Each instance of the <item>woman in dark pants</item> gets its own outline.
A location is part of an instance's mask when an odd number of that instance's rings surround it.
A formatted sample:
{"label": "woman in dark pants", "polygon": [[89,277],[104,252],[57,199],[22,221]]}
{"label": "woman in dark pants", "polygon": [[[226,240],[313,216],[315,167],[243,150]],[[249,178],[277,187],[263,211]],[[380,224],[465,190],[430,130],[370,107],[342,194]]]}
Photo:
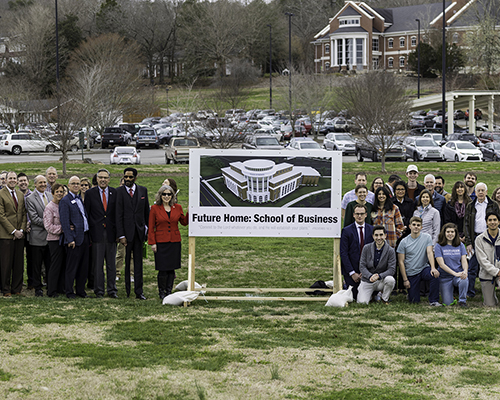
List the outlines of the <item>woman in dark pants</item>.
{"label": "woman in dark pants", "polygon": [[151,246],[155,256],[155,268],[158,272],[158,279],[159,297],[162,299],[171,294],[175,277],[175,270],[180,268],[181,264],[181,236],[178,227],[179,222],[184,226],[188,225],[188,214],[184,215],[181,205],[176,203],[176,198],[175,193],[172,187],[167,185],[163,185],[156,195],[155,204],[151,207],[149,219],[148,242]]}
{"label": "woman in dark pants", "polygon": [[62,228],[59,217],[59,203],[64,195],[64,186],[58,183],[54,183],[51,188],[53,199],[45,208],[43,216],[44,226],[47,233],[47,239],[51,260],[51,267],[49,270],[47,291],[48,297],[57,297],[59,293],[64,293],[65,259],[65,248],[61,244],[60,240],[62,232]]}

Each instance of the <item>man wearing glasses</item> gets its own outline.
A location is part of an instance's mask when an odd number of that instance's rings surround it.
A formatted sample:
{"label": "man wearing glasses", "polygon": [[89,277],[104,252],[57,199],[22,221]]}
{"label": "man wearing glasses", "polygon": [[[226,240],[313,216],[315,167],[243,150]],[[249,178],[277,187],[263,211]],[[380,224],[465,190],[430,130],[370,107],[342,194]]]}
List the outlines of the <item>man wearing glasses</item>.
{"label": "man wearing glasses", "polygon": [[147,237],[147,225],[149,218],[149,211],[148,193],[146,188],[135,183],[137,172],[136,168],[129,167],[124,170],[124,179],[125,185],[117,188],[116,193],[117,200],[116,207],[116,223],[117,237],[122,244],[126,246],[125,269],[125,284],[128,297],[131,289],[130,280],[130,266],[131,256],[133,253],[134,265],[134,290],[137,299],[145,300],[146,298],[143,293],[143,267],[142,252],[143,244]]}
{"label": "man wearing glasses", "polygon": [[116,275],[116,252],[117,248],[116,239],[116,189],[109,186],[110,178],[109,170],[101,169],[97,172],[97,180],[98,186],[91,188],[86,192],[85,207],[89,220],[90,236],[92,244],[92,263],[94,270],[94,292],[97,298],[103,298],[105,291],[104,263],[106,260],[106,289],[107,293],[110,298],[117,298]]}
{"label": "man wearing glasses", "polygon": [[367,210],[365,205],[357,205],[354,209],[353,213],[355,222],[343,228],[341,235],[340,247],[341,265],[342,272],[346,286],[353,286],[352,292],[355,299],[358,295],[358,290],[361,280],[361,274],[359,268],[361,253],[365,244],[373,243],[373,227],[365,222],[367,215]]}
{"label": "man wearing glasses", "polygon": [[[83,203],[79,194],[80,186],[80,179],[76,176],[72,176],[68,181],[69,193],[59,202],[59,210],[61,226],[64,233],[64,244],[67,248],[65,280],[65,290],[67,298],[74,298],[77,296],[84,298],[88,296],[85,291],[85,284],[87,280],[88,270],[88,250],[90,241],[89,236],[89,225],[87,215]],[[73,290],[74,283],[76,288],[76,296]]]}

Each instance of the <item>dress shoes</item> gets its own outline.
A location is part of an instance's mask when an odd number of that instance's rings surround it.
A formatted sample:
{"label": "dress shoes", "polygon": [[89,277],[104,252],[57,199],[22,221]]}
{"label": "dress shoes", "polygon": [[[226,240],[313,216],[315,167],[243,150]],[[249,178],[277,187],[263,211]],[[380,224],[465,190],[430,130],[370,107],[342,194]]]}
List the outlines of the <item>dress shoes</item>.
{"label": "dress shoes", "polygon": [[86,298],[89,296],[85,293],[81,294],[77,294],[78,297],[82,298]]}
{"label": "dress shoes", "polygon": [[35,297],[43,297],[43,293],[42,289],[37,289],[35,292]]}
{"label": "dress shoes", "polygon": [[3,297],[11,297],[11,293],[4,293]]}
{"label": "dress shoes", "polygon": [[103,298],[103,294],[96,294],[95,297],[98,298]]}
{"label": "dress shoes", "polygon": [[67,297],[69,299],[75,299],[76,297],[76,295],[72,293],[70,294],[68,294]]}
{"label": "dress shoes", "polygon": [[146,297],[142,294],[138,295],[136,295],[136,299],[142,300],[146,300]]}
{"label": "dress shoes", "polygon": [[117,297],[119,296],[115,293],[110,293],[112,294],[108,294],[108,297],[115,299],[119,298]]}

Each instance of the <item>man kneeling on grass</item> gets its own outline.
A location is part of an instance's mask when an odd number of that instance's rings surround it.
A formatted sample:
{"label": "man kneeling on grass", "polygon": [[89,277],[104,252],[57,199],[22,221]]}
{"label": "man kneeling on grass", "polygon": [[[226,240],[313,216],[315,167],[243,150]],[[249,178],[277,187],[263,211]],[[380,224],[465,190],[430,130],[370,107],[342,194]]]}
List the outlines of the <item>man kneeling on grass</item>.
{"label": "man kneeling on grass", "polygon": [[358,291],[357,303],[361,303],[368,304],[374,291],[382,291],[382,301],[387,304],[389,303],[389,297],[395,285],[394,275],[396,270],[396,257],[394,249],[386,243],[386,230],[384,226],[380,225],[373,226],[373,242],[364,246],[362,252],[360,262],[361,282]]}
{"label": "man kneeling on grass", "polygon": [[397,249],[398,257],[398,262],[405,289],[408,289],[408,300],[412,303],[420,303],[420,284],[421,280],[430,281],[429,302],[431,306],[442,306],[439,302],[439,273],[435,266],[432,240],[430,235],[426,233],[421,233],[422,227],[422,218],[414,216],[410,220],[410,228],[411,234],[404,238],[400,243]]}

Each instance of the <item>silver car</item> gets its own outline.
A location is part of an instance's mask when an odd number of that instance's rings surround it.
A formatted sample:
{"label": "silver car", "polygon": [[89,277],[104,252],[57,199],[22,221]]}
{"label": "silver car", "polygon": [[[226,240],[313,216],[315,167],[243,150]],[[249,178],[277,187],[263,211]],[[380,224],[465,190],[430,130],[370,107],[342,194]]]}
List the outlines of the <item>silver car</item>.
{"label": "silver car", "polygon": [[405,139],[403,143],[406,149],[406,153],[408,157],[410,157],[415,161],[424,161],[429,160],[440,161],[444,161],[444,156],[442,148],[431,138],[425,137],[414,137],[410,136]]}
{"label": "silver car", "polygon": [[323,147],[327,150],[333,150],[342,151],[342,154],[356,154],[356,144],[350,135],[343,133],[330,133],[326,135],[326,136],[323,142]]}

